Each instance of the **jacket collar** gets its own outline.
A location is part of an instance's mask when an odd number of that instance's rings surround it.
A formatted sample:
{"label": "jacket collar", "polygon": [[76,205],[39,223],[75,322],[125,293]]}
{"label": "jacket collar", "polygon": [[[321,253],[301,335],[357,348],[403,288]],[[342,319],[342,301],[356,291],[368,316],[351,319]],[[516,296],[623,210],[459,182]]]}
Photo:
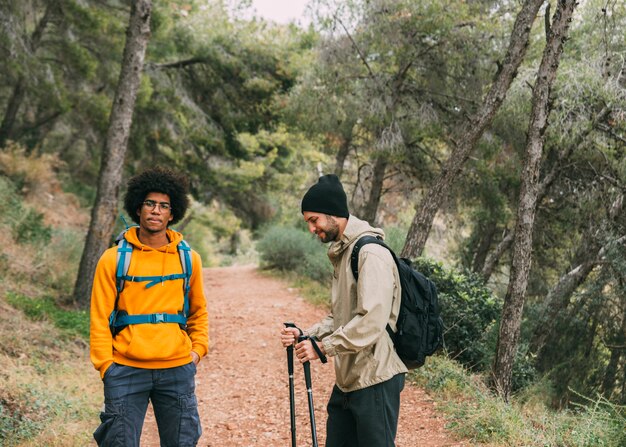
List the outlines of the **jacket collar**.
{"label": "jacket collar", "polygon": [[351,246],[361,237],[365,235],[369,235],[382,237],[384,240],[384,232],[382,229],[373,227],[367,222],[356,217],[350,214],[347,225],[340,239],[330,244],[328,255],[333,262],[340,258],[347,248]]}

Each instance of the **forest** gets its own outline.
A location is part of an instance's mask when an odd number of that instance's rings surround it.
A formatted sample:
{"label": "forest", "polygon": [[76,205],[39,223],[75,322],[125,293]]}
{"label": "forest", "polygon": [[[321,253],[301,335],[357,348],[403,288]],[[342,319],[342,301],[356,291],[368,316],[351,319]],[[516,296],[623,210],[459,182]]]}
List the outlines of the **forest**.
{"label": "forest", "polygon": [[[534,390],[556,413],[586,406],[606,406],[619,434],[611,442],[584,445],[626,445],[626,213],[623,208],[626,189],[626,1],[612,0],[311,0],[308,9],[313,19],[310,26],[280,25],[246,14],[251,4],[245,0],[0,0],[0,262],[0,305],[21,310],[20,318],[69,311],[63,326],[76,336],[85,328],[95,264],[125,223],[120,218],[124,182],[147,167],[168,166],[188,174],[192,192],[192,210],[177,226],[210,267],[253,260],[263,267],[295,272],[325,287],[331,274],[324,248],[307,236],[299,205],[303,193],[322,174],[337,173],[347,190],[351,213],[384,229],[391,246],[404,257],[412,259],[438,286],[446,330],[444,354],[478,377],[496,398],[508,404]],[[19,407],[20,394],[0,387],[0,433],[11,432],[10,408]],[[1,355],[12,359],[20,342],[9,327],[15,320],[0,319]]]}

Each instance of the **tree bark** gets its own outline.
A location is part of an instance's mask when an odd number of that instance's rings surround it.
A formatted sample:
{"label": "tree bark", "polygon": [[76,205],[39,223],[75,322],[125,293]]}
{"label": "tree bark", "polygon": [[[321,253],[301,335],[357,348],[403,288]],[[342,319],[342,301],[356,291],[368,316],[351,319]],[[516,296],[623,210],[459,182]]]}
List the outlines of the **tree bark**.
{"label": "tree bark", "polygon": [[473,272],[479,272],[483,270],[489,250],[497,229],[497,223],[495,218],[491,218],[487,223],[485,228],[481,230],[482,235],[480,242],[473,255],[471,267]]}
{"label": "tree bark", "polygon": [[550,108],[550,96],[551,88],[557,72],[563,47],[576,3],[576,0],[560,0],[554,15],[548,39],[537,75],[532,97],[532,107],[518,209],[510,279],[503,308],[493,370],[493,385],[504,400],[508,401],[511,390],[511,382],[513,366],[518,346],[524,302],[532,256],[532,236],[538,193],[538,177],[544,142],[544,134],[547,127]]}
{"label": "tree bark", "polygon": [[111,112],[98,181],[96,200],[91,215],[91,220],[74,290],[74,300],[84,307],[89,306],[93,277],[98,260],[107,247],[112,235],[117,208],[123,165],[127,147],[134,107],[143,67],[146,50],[150,35],[150,19],[152,7],[151,0],[135,0],[132,5],[118,84]]}
{"label": "tree bark", "polygon": [[626,404],[626,367],[622,367],[621,391],[621,397],[619,402],[622,406]]}
{"label": "tree bark", "polygon": [[529,38],[533,23],[543,0],[526,0],[517,16],[511,35],[508,49],[504,62],[482,104],[479,109],[463,126],[458,133],[451,156],[446,161],[439,176],[422,200],[410,226],[405,244],[401,254],[403,257],[414,258],[422,253],[436,214],[447,196],[451,186],[460,173],[471,152],[500,107],[523,59],[529,43]]}
{"label": "tree bark", "polygon": [[385,174],[388,163],[388,159],[386,154],[380,154],[377,158],[374,166],[368,199],[363,209],[361,218],[368,222],[374,224],[376,219],[377,210],[381,199]]}
{"label": "tree bark", "polygon": [[334,173],[341,179],[343,172],[345,161],[349,153],[351,144],[351,138],[343,140],[343,141],[336,156],[335,171]]}
{"label": "tree bark", "polygon": [[513,231],[509,231],[496,247],[493,252],[488,255],[480,273],[486,283],[489,280],[502,256],[510,247],[514,239],[515,234],[513,229]]}
{"label": "tree bark", "polygon": [[[609,362],[607,366],[603,380],[602,387],[602,395],[609,401],[615,389],[617,374],[622,354],[622,349],[613,348],[611,350],[611,354]],[[626,330],[624,327],[623,330]]]}
{"label": "tree bark", "polygon": [[24,84],[24,80],[23,76],[19,76],[16,83],[13,88],[11,96],[8,102],[2,122],[0,125],[0,148],[4,147],[8,140],[12,139],[13,135],[13,131],[18,111],[23,101],[26,90]]}

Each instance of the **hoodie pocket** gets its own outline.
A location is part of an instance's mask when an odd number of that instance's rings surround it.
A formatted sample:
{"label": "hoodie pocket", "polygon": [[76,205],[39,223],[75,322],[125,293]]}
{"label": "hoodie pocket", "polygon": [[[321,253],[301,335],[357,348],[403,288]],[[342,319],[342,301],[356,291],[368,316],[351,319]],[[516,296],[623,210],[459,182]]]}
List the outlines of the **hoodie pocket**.
{"label": "hoodie pocket", "polygon": [[182,357],[189,354],[191,347],[191,342],[187,334],[181,330],[178,324],[170,323],[159,323],[155,324],[147,324],[137,325],[131,329],[132,336],[124,355],[129,359],[158,361],[161,360],[170,360]]}

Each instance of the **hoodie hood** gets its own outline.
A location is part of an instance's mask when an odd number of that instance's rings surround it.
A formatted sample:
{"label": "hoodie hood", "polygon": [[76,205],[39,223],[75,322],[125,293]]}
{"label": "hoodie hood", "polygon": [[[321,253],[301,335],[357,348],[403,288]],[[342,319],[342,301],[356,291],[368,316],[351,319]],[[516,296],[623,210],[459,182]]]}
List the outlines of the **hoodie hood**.
{"label": "hoodie hood", "polygon": [[348,223],[339,241],[336,241],[331,244],[328,251],[328,255],[333,264],[338,260],[346,249],[354,244],[357,240],[363,236],[368,235],[382,238],[384,240],[385,235],[383,230],[379,228],[373,227],[367,222],[358,218],[351,214],[348,219]]}
{"label": "hoodie hood", "polygon": [[168,253],[176,252],[178,243],[183,240],[183,235],[176,231],[168,228],[166,232],[169,243],[159,248],[154,248],[144,244],[138,238],[139,227],[131,227],[124,235],[125,239],[136,248],[143,251],[158,251]]}

